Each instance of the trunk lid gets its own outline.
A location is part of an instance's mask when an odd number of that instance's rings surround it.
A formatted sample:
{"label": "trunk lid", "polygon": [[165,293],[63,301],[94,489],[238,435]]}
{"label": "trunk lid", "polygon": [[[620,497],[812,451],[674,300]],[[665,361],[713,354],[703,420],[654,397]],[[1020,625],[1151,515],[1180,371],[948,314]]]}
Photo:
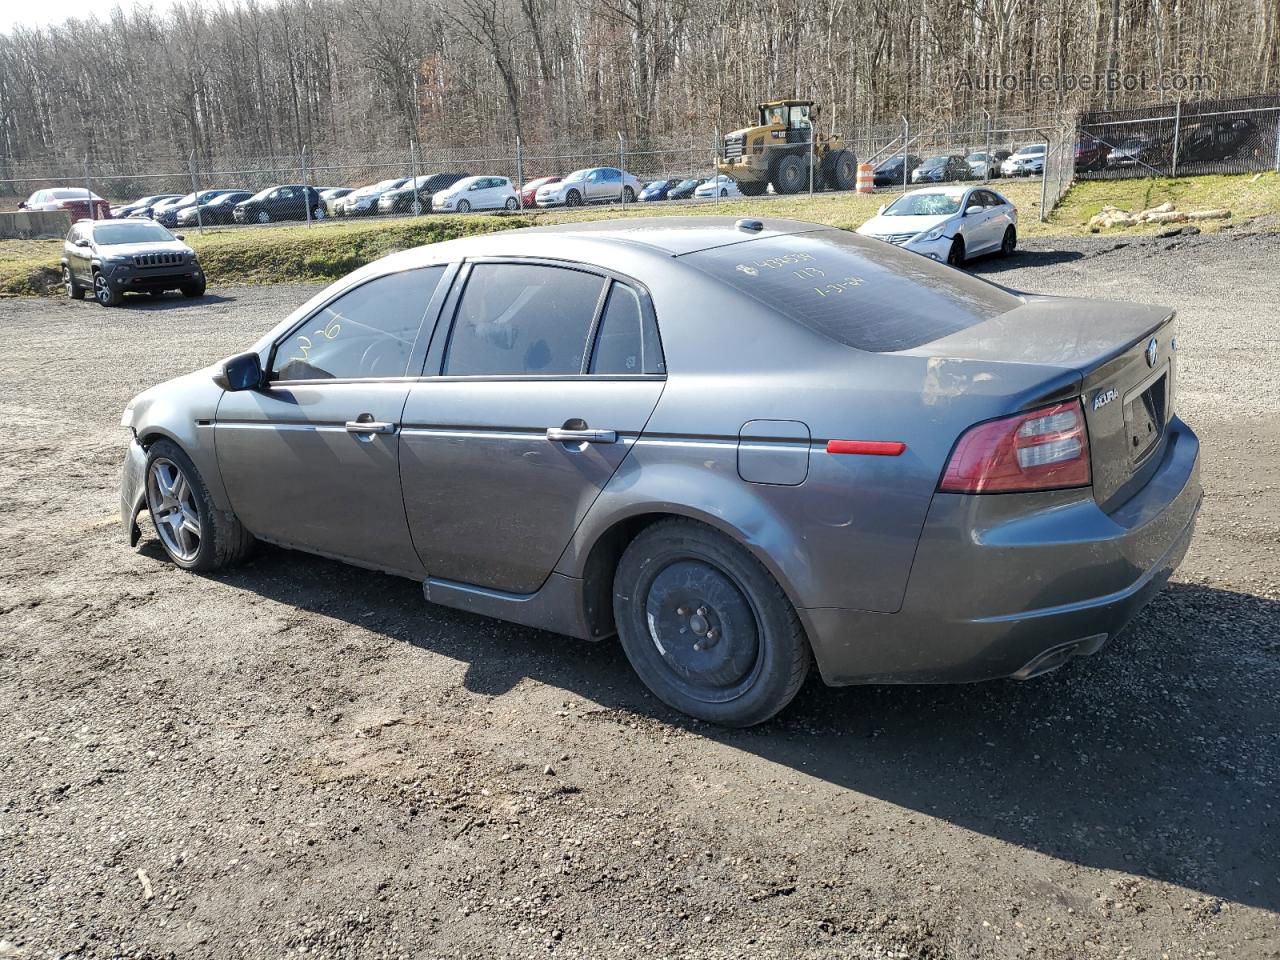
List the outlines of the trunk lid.
{"label": "trunk lid", "polygon": [[1072,370],[1080,377],[1078,390],[1088,427],[1094,495],[1104,510],[1120,504],[1144,485],[1158,464],[1166,442],[1167,425],[1172,416],[1176,370],[1173,347],[1174,315],[1170,308],[1074,298],[1028,297],[1023,305],[994,318],[906,352],[950,358],[1041,365],[1059,373]]}

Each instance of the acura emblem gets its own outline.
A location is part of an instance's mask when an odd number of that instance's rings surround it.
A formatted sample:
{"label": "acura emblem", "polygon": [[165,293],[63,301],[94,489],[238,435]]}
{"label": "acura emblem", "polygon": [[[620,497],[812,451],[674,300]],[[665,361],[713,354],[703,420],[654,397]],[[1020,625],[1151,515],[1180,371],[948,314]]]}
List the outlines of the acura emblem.
{"label": "acura emblem", "polygon": [[1154,367],[1157,358],[1158,350],[1158,343],[1157,339],[1153,337],[1146,346],[1145,355],[1148,367]]}

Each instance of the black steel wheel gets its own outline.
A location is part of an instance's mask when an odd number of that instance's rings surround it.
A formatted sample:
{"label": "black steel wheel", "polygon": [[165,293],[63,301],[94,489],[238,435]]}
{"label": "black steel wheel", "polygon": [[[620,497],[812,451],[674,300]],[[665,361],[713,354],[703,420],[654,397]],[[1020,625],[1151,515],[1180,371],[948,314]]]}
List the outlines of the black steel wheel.
{"label": "black steel wheel", "polygon": [[766,721],[790,703],[805,678],[810,660],[807,638],[791,604],[773,577],[750,552],[714,529],[696,521],[673,519],[646,528],[625,550],[614,577],[614,612],[620,638],[630,663],[647,687],[667,705],[696,717],[728,726],[747,726]]}
{"label": "black steel wheel", "polygon": [[1001,256],[1007,257],[1013,254],[1016,248],[1016,229],[1012,226],[1008,226],[1003,237],[1000,252]]}
{"label": "black steel wheel", "polygon": [[963,238],[959,236],[955,237],[949,250],[946,262],[950,265],[957,267],[962,267],[966,261],[965,246]]}

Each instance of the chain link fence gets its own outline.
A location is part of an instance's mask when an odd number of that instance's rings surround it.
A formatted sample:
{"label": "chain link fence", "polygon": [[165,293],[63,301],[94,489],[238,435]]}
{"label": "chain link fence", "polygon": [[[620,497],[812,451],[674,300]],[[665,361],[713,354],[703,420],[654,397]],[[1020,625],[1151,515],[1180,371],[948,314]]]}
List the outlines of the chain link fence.
{"label": "chain link fence", "polygon": [[[630,175],[607,201],[623,205],[649,203],[640,186],[657,181],[681,185],[674,195],[694,203],[693,186],[716,176],[716,162],[724,147],[720,130],[629,143],[624,137],[588,142],[569,138],[532,144],[510,141],[470,147],[407,143],[401,148],[358,153],[303,149],[298,154],[202,156],[195,150],[128,161],[45,164],[0,158],[0,205],[11,209],[35,191],[57,187],[85,188],[110,200],[117,215],[133,200],[160,195],[181,202],[197,195],[202,202],[170,210],[161,218],[167,225],[199,228],[250,223],[418,215],[434,212],[437,193],[464,177],[481,177],[494,186],[469,209],[521,210],[537,203],[531,184],[584,168],[615,167]],[[936,183],[1032,178],[1041,181],[1040,218],[1046,218],[1075,179],[1239,173],[1280,168],[1280,96],[1272,95],[1050,117],[975,115],[937,123],[913,123],[909,116],[843,134],[842,145],[872,169],[876,191],[901,191]],[[262,199],[251,216],[238,219],[235,205],[250,198]],[[732,183],[709,192],[712,197],[738,195]],[[144,212],[161,217],[166,201],[144,207]],[[810,178],[807,193],[823,190],[822,178]],[[292,202],[270,206],[265,200],[278,193]]]}

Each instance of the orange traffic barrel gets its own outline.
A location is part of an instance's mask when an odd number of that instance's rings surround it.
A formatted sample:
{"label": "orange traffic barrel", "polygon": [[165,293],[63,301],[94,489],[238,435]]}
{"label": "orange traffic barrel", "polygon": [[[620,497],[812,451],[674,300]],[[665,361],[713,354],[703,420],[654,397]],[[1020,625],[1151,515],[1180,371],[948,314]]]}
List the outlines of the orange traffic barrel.
{"label": "orange traffic barrel", "polygon": [[856,191],[859,193],[874,193],[874,178],[872,165],[866,163],[858,164],[857,172]]}

